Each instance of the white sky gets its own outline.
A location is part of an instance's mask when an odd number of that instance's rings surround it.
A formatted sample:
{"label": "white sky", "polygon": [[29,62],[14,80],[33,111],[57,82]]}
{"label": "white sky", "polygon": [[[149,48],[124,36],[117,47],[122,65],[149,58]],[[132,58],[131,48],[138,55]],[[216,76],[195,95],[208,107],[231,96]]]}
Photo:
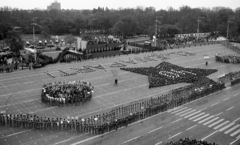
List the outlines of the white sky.
{"label": "white sky", "polygon": [[[211,8],[216,6],[220,6],[229,7],[233,9],[240,7],[240,0],[59,0],[57,1],[61,3],[61,8],[64,9],[91,9],[99,7],[97,6],[103,7],[107,7],[110,9],[112,8],[117,9],[121,7],[124,8],[137,8],[135,7],[140,6],[147,7],[152,6],[156,8],[156,10],[162,9],[166,9],[171,6],[172,7],[176,9],[177,9],[181,6],[186,5],[192,7],[190,8],[202,7]],[[42,9],[46,9],[48,5],[49,5],[56,0],[0,0],[0,7],[7,6],[14,8],[25,9],[32,9],[37,8]]]}

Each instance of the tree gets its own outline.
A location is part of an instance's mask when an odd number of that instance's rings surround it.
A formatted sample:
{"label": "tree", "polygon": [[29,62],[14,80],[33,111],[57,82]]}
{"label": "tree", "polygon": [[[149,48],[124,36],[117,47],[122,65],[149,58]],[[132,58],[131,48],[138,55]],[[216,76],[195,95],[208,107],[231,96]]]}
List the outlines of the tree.
{"label": "tree", "polygon": [[70,35],[69,35],[65,37],[65,42],[70,45],[70,48],[72,44],[76,42],[76,38],[74,36]]}
{"label": "tree", "polygon": [[8,46],[9,46],[11,51],[12,51],[17,55],[21,54],[20,53],[20,50],[24,49],[23,48],[23,42],[20,35],[17,31],[13,30],[12,31],[8,31],[7,33],[7,37],[6,42]]}
{"label": "tree", "polygon": [[127,36],[131,36],[135,34],[136,34],[137,31],[138,23],[137,19],[131,16],[126,16],[124,17],[123,17],[115,23],[113,27],[113,31],[114,31],[118,33],[120,32],[124,37]]}

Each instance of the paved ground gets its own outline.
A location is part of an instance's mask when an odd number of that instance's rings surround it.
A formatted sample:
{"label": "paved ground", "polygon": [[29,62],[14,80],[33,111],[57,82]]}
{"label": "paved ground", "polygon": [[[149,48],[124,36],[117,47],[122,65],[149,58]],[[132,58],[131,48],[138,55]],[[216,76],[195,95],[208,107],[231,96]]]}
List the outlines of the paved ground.
{"label": "paved ground", "polygon": [[[6,74],[0,74],[0,110],[7,110],[8,112],[17,114],[22,113],[35,113],[41,116],[54,117],[58,116],[64,118],[75,116],[83,117],[90,116],[107,111],[116,106],[125,104],[142,98],[146,98],[163,93],[186,84],[179,84],[157,88],[149,89],[147,76],[145,76],[117,69],[120,81],[118,86],[114,86],[114,78],[110,70],[113,70],[109,66],[115,61],[144,56],[151,53],[143,53],[143,54],[120,56],[109,58],[92,60],[79,63],[61,64],[50,65],[41,69],[33,70],[22,70]],[[0,145],[30,145],[67,144],[89,144],[93,145],[100,144],[104,145],[131,144],[159,144],[184,137],[188,137],[206,140],[212,142],[216,142],[221,145],[229,144],[236,140],[235,145],[240,143],[237,139],[240,134],[239,126],[237,126],[240,120],[234,121],[240,117],[239,110],[240,96],[239,85],[231,88],[178,108],[174,110],[163,113],[121,129],[117,131],[98,136],[86,134],[78,134],[74,132],[40,131],[0,127]],[[43,84],[49,82],[57,81],[60,80],[70,81],[75,80],[85,80],[91,82],[95,87],[95,92],[92,100],[83,106],[51,107],[40,102],[40,92]],[[178,55],[171,55],[167,61],[185,67],[210,68],[216,68],[220,71],[208,76],[214,80],[221,75],[236,70],[240,70],[240,66],[236,64],[225,64],[214,61],[214,54],[223,52],[234,53],[233,51],[225,48],[220,44],[218,45],[201,46],[171,50],[156,53],[166,53],[174,51],[186,51],[196,53],[196,56],[191,56],[187,57]],[[79,68],[85,65],[96,65],[101,63],[108,70],[98,70],[94,72],[65,77],[61,77],[59,69],[69,71],[71,67]],[[136,67],[145,66],[155,66],[161,62],[159,58],[158,61],[152,61],[145,63],[138,62],[138,64],[128,65]],[[203,57],[206,53],[210,56],[209,65],[205,67],[205,61]],[[44,72],[49,72],[58,78],[52,78]],[[229,121],[220,127],[215,129],[213,128],[227,121]],[[211,123],[204,125],[208,120],[215,119]],[[191,114],[196,117],[192,119],[186,116]],[[227,131],[233,127],[236,127],[228,132]],[[214,126],[211,124],[217,122]],[[225,126],[225,130],[219,131],[224,128]]]}

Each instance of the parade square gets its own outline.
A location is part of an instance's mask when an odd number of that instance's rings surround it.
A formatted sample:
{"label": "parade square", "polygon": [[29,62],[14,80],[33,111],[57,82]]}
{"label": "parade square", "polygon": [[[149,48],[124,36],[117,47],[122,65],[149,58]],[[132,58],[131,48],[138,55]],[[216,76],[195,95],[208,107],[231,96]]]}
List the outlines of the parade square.
{"label": "parade square", "polygon": [[[217,62],[215,60],[215,53],[234,53],[233,51],[219,44],[215,44],[213,45],[209,45],[195,46],[177,49],[144,53],[134,54],[89,60],[78,63],[73,62],[68,64],[57,64],[30,71],[28,70],[22,70],[6,74],[1,74],[0,79],[0,110],[5,110],[14,114],[27,114],[29,113],[36,114],[43,117],[57,117],[66,118],[78,117],[82,118],[91,116],[111,110],[111,108],[122,105],[145,98],[148,98],[162,94],[179,87],[189,85],[185,83],[182,83],[149,89],[148,78],[147,76],[137,74],[110,67],[110,66],[114,61],[133,59],[136,57],[142,57],[154,54],[177,52],[179,51],[195,53],[195,56],[188,56],[170,55],[170,59],[166,60],[165,61],[187,68],[218,69],[218,71],[208,76],[210,78],[216,81],[218,77],[229,72],[239,70],[240,66],[233,64],[228,64]],[[50,82],[61,81],[75,81],[73,80],[89,81],[94,87],[94,93],[92,99],[85,104],[77,106],[73,105],[69,105],[62,107],[52,106],[42,103],[40,95],[43,84]],[[69,144],[84,141],[93,138],[95,135],[87,134],[79,134],[75,132],[56,131],[46,130],[31,130],[33,129],[24,130],[16,128],[1,127],[0,145],[21,144],[28,145],[33,144]],[[59,69],[68,71],[73,67],[82,67],[85,65],[97,65],[99,64],[103,65],[107,70],[97,70],[93,72],[85,73],[79,73],[76,75],[62,77],[60,74]],[[146,67],[155,66],[162,62],[162,60],[155,58],[158,60],[145,62],[137,61],[137,64],[127,64],[127,67]],[[210,56],[208,67],[205,65],[204,55]],[[114,82],[116,76],[118,79],[118,85],[116,86]],[[57,78],[54,78],[45,73],[49,72]],[[117,75],[114,75],[111,70],[117,70]],[[114,143],[122,139],[120,139],[115,141],[111,140],[107,141]]]}

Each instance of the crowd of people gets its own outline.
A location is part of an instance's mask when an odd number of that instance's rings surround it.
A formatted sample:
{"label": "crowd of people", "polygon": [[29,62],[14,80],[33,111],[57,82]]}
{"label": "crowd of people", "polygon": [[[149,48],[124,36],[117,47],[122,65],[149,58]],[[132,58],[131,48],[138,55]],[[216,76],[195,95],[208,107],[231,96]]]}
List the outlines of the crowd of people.
{"label": "crowd of people", "polygon": [[[206,78],[201,80],[196,84],[174,90],[168,94],[157,96],[159,97],[145,99],[126,105],[122,106],[118,106],[107,112],[86,118],[73,117],[65,118],[57,118],[41,117],[37,115],[33,114],[25,114],[19,115],[0,112],[0,125],[14,127],[29,129],[55,130],[74,131],[82,133],[102,134],[113,130],[117,130],[118,128],[127,126],[132,123],[137,121],[178,106],[191,101],[208,95],[217,91],[219,91],[225,88],[224,84],[217,83],[212,80]],[[71,103],[72,96],[67,96],[61,95],[61,90],[65,90],[66,93],[68,89],[77,88],[79,87],[81,88],[79,84],[83,83],[71,83],[57,82],[45,85],[43,89],[43,95],[42,99],[50,104],[55,104],[64,105],[64,101],[62,103],[60,100],[65,100],[67,103],[67,99]],[[48,94],[52,94],[52,101],[49,97],[45,98],[48,91]],[[178,95],[182,93],[187,93],[187,95]],[[57,95],[55,90],[59,90]],[[83,82],[84,86],[88,83],[84,83]],[[140,105],[142,107],[135,107]],[[59,101],[57,98],[61,98]]]}
{"label": "crowd of people", "polygon": [[215,143],[210,143],[206,141],[196,140],[197,139],[183,138],[185,139],[180,139],[180,140],[175,142],[171,141],[171,142],[164,144],[167,145],[219,145]]}
{"label": "crowd of people", "polygon": [[57,81],[59,82],[49,83],[44,85],[42,89],[42,91],[41,98],[42,102],[47,103],[50,105],[54,105],[63,106],[66,104],[77,104],[84,103],[88,101],[92,98],[93,90],[94,88],[91,83],[83,81],[75,81],[69,82]]}
{"label": "crowd of people", "polygon": [[236,79],[232,81],[231,82],[231,86],[232,86],[236,85],[240,83],[240,78],[239,78],[237,79]]}
{"label": "crowd of people", "polygon": [[90,45],[101,44],[116,43],[121,43],[121,40],[119,38],[115,38],[112,36],[102,36],[100,37],[94,37],[96,38],[93,37],[88,39],[88,43],[86,44]]}
{"label": "crowd of people", "polygon": [[218,76],[217,82],[222,83],[229,83],[240,78],[240,71],[233,71],[235,72],[231,72],[226,74],[219,77]]}
{"label": "crowd of people", "polygon": [[236,56],[235,54],[223,55],[225,54],[216,54],[215,57],[216,61],[228,63],[240,63],[240,56]]}
{"label": "crowd of people", "polygon": [[202,76],[206,76],[211,74],[217,71],[217,69],[209,69],[189,68],[185,68],[172,64],[168,62],[163,62],[161,63],[155,67],[150,67],[130,68],[120,68],[123,70],[130,71],[136,73],[138,73],[144,75],[148,75],[149,77],[149,84],[150,82],[149,88],[157,87],[174,84],[181,83],[193,83],[199,80]]}

